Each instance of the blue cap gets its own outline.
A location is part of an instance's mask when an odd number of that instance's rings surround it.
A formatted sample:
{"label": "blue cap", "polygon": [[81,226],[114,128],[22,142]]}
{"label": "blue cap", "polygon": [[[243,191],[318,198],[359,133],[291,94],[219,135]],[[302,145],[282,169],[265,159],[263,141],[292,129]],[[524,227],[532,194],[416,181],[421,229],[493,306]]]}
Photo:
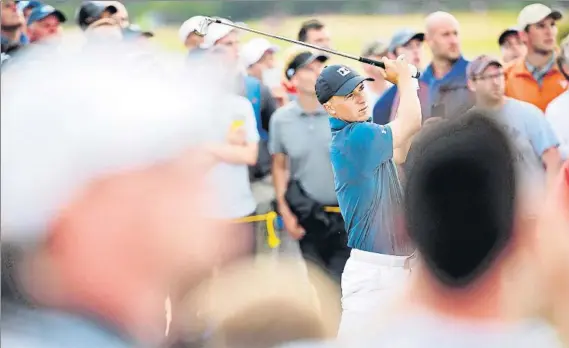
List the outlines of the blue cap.
{"label": "blue cap", "polygon": [[364,81],[373,81],[375,79],[363,77],[358,74],[350,68],[344,65],[334,65],[325,67],[317,79],[315,87],[317,97],[320,103],[323,104],[329,101],[334,96],[345,96],[353,92],[356,87]]}
{"label": "blue cap", "polygon": [[424,33],[420,32],[410,29],[403,29],[396,32],[393,36],[390,43],[388,48],[389,52],[394,53],[397,47],[401,47],[405,45],[411,41],[411,40],[416,39],[420,40],[421,42],[424,41],[424,37],[425,37]]}
{"label": "blue cap", "polygon": [[53,6],[45,4],[41,4],[40,6],[34,8],[30,14],[27,23],[28,26],[32,24],[37,21],[42,20],[51,15],[55,15],[58,19],[60,23],[64,23],[67,20],[65,15],[60,11],[54,8]]}
{"label": "blue cap", "polygon": [[42,1],[32,0],[30,1],[19,1],[17,4],[17,9],[21,12],[22,12],[26,9],[30,8],[32,9],[38,7],[42,5]]}

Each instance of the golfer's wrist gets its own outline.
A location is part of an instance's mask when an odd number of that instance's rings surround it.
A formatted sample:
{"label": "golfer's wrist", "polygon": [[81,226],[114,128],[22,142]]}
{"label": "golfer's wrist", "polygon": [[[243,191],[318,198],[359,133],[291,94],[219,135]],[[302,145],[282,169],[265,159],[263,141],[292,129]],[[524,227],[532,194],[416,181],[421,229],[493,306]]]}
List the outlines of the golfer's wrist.
{"label": "golfer's wrist", "polygon": [[410,75],[408,76],[401,76],[399,77],[397,85],[399,89],[403,90],[406,89],[415,89],[415,84],[412,77]]}

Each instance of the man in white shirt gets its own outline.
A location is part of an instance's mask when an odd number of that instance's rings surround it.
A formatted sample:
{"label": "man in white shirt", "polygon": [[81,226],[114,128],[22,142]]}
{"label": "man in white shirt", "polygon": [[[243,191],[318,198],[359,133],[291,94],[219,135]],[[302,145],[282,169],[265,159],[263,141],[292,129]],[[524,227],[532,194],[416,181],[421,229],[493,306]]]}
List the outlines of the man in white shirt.
{"label": "man in white shirt", "polygon": [[[562,156],[565,160],[569,159],[569,90],[567,90],[551,102],[546,109],[546,117],[559,138],[560,144],[560,151]],[[561,53],[558,61],[560,70],[569,82],[569,35],[561,42]]]}
{"label": "man in white shirt", "polygon": [[[206,148],[219,162],[211,171],[209,178],[220,198],[218,207],[216,207],[213,218],[235,223],[236,238],[230,243],[238,243],[238,254],[227,255],[227,262],[241,256],[251,255],[254,251],[255,241],[253,224],[238,222],[255,213],[256,205],[249,179],[249,166],[255,165],[258,157],[259,135],[254,111],[251,102],[246,98],[238,94],[233,81],[227,81],[226,93],[221,97],[217,106],[217,117],[211,121],[213,133],[209,138],[210,142]],[[203,58],[210,62],[219,60],[220,68],[231,59],[232,53],[224,47],[217,47],[213,52],[208,52]]]}
{"label": "man in white shirt", "polygon": [[255,245],[254,224],[242,222],[245,218],[255,213],[256,207],[256,202],[251,189],[249,170],[249,166],[255,166],[259,157],[259,148],[260,132],[257,120],[256,109],[261,109],[261,96],[249,99],[253,94],[246,92],[252,85],[246,80],[250,77],[243,77],[239,57],[240,34],[232,27],[220,24],[212,24],[200,46],[204,51],[203,61],[215,63],[223,73],[224,78],[221,82],[226,88],[226,95],[219,101],[217,117],[213,120],[215,132],[211,139],[212,142],[208,149],[220,163],[212,169],[210,178],[215,185],[220,197],[220,205],[213,217],[217,219],[236,222],[234,226],[236,235],[232,242],[239,245],[235,248],[238,252],[226,255],[222,263],[244,256],[253,255]]}

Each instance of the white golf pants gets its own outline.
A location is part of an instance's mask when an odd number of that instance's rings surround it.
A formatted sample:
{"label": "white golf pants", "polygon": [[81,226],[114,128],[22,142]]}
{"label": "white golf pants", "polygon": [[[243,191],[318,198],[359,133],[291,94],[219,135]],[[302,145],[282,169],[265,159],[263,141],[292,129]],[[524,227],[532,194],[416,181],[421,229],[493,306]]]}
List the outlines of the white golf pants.
{"label": "white golf pants", "polygon": [[408,277],[410,271],[404,266],[408,257],[379,254],[353,249],[343,271],[341,284],[342,292],[342,316],[338,336],[343,338],[358,337],[360,332],[365,333],[368,326],[373,325],[373,321],[381,317],[381,311],[386,309],[392,301],[393,296]]}

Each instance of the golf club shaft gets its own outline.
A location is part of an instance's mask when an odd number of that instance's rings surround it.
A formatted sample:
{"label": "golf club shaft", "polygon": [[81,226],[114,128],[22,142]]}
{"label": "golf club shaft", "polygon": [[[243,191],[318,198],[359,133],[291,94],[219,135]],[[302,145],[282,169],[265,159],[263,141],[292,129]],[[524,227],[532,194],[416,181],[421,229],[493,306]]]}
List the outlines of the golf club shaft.
{"label": "golf club shaft", "polygon": [[[236,24],[223,22],[219,19],[215,19],[211,18],[212,23],[222,24],[246,31],[272,38],[295,44],[307,47],[328,53],[361,62],[367,64],[379,67],[385,70],[385,65],[383,62],[363,57],[360,57],[352,55],[326,48],[295,40],[280,36],[266,33],[261,31],[241,26]],[[419,78],[420,74],[418,71],[415,71],[414,78]]]}

